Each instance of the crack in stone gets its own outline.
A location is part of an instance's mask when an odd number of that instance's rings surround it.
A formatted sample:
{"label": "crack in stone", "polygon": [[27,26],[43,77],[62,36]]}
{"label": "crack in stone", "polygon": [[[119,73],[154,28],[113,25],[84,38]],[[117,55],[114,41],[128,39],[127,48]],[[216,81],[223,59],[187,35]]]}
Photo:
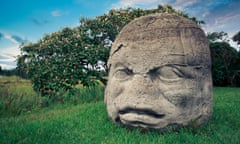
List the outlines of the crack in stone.
{"label": "crack in stone", "polygon": [[116,50],[111,54],[111,57],[123,47],[123,44],[120,44]]}

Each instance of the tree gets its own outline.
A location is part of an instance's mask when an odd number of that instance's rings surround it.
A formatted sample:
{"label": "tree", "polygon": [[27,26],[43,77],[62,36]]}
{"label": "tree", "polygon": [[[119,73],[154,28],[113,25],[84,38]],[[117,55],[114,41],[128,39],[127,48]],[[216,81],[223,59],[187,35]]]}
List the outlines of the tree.
{"label": "tree", "polygon": [[72,86],[76,85],[80,80],[83,85],[89,85],[93,76],[97,76],[98,72],[93,67],[89,67],[89,65],[93,65],[97,60],[96,54],[91,52],[96,52],[86,46],[81,37],[80,33],[77,28],[72,29],[68,28],[64,28],[63,30],[44,36],[38,43],[25,45],[20,49],[23,53],[18,59],[18,68],[27,72],[32,81],[35,90],[39,91],[43,95],[49,95],[53,97],[57,92],[61,91],[65,91],[72,88]]}
{"label": "tree", "polygon": [[228,35],[226,32],[220,31],[222,32],[217,32],[207,33],[207,38],[208,40],[213,42],[218,40],[223,41],[227,41]]}
{"label": "tree", "polygon": [[238,45],[240,45],[240,31],[237,33],[232,37],[233,41],[237,42]]}
{"label": "tree", "polygon": [[230,46],[230,44],[226,42],[210,42],[210,46],[212,62],[212,69],[213,81],[214,85],[219,86],[234,86],[239,85],[240,77],[239,55],[237,51],[237,50]]}

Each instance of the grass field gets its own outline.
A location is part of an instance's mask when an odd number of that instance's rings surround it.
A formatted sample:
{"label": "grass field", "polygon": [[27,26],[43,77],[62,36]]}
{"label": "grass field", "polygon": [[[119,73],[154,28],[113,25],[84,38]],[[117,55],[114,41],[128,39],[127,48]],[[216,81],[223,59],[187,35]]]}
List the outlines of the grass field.
{"label": "grass field", "polygon": [[0,118],[2,117],[14,115],[18,115],[24,112],[30,111],[39,104],[41,103],[41,99],[39,95],[34,91],[29,80],[25,80],[15,76],[8,77],[4,76],[5,77],[0,77]]}
{"label": "grass field", "polygon": [[108,118],[103,101],[75,105],[66,104],[24,113],[18,116],[9,116],[0,118],[0,143],[24,143],[28,144],[30,143],[55,144],[53,143],[62,144],[77,144],[81,143],[86,144],[100,143],[113,144],[167,144],[189,143],[198,144],[219,144],[223,143],[230,144],[240,144],[240,88],[222,88],[218,87],[214,89],[214,109],[213,116],[209,123],[197,129],[189,129],[183,128],[178,131],[161,134],[156,131],[141,132],[141,131],[137,129],[131,130],[121,126],[111,123]]}
{"label": "grass field", "polygon": [[22,114],[22,113],[31,112],[31,111],[41,109],[45,107],[54,106],[58,104],[62,105],[63,104],[75,104],[73,105],[98,101],[103,100],[104,94],[104,85],[100,83],[96,86],[88,87],[83,87],[82,85],[78,85],[71,90],[68,91],[64,93],[59,94],[54,98],[61,98],[61,101],[54,101],[54,102],[46,96],[43,97],[39,94],[33,90],[31,82],[29,80],[25,80],[15,76],[8,77],[4,76],[0,78],[0,118],[3,117],[16,116]]}

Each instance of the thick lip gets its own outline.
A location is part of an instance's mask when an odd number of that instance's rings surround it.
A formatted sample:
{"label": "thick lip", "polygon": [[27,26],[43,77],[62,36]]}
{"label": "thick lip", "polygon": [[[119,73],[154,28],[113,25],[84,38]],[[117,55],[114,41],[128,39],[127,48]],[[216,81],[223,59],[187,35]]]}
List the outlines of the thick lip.
{"label": "thick lip", "polygon": [[126,108],[122,110],[119,110],[119,114],[121,115],[129,113],[133,113],[141,115],[146,115],[156,118],[160,119],[164,117],[166,115],[164,114],[160,114],[152,110],[148,109],[138,109],[130,108]]}
{"label": "thick lip", "polygon": [[165,114],[161,114],[154,111],[150,109],[140,109],[128,108],[124,108],[126,109],[119,110],[119,115],[118,119],[123,123],[128,125],[144,127],[148,127],[148,126],[152,127],[157,125],[162,122],[164,117],[165,117]]}

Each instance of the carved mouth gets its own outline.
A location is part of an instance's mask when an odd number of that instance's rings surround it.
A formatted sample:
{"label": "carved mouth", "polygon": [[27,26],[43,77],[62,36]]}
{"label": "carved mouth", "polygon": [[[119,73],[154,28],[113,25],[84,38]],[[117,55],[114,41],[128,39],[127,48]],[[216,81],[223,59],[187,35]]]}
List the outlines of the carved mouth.
{"label": "carved mouth", "polygon": [[152,110],[146,109],[139,109],[127,108],[123,110],[121,110],[120,109],[119,114],[124,115],[122,114],[133,113],[141,115],[147,115],[151,117],[153,117],[159,119],[163,118],[165,115],[166,114],[159,114]]}
{"label": "carved mouth", "polygon": [[123,123],[124,124],[133,126],[148,127],[148,126],[152,127],[158,125],[162,121],[165,116],[165,114],[160,114],[152,110],[146,109],[140,109],[126,108],[124,109],[119,111],[119,116],[117,121],[119,121]]}

